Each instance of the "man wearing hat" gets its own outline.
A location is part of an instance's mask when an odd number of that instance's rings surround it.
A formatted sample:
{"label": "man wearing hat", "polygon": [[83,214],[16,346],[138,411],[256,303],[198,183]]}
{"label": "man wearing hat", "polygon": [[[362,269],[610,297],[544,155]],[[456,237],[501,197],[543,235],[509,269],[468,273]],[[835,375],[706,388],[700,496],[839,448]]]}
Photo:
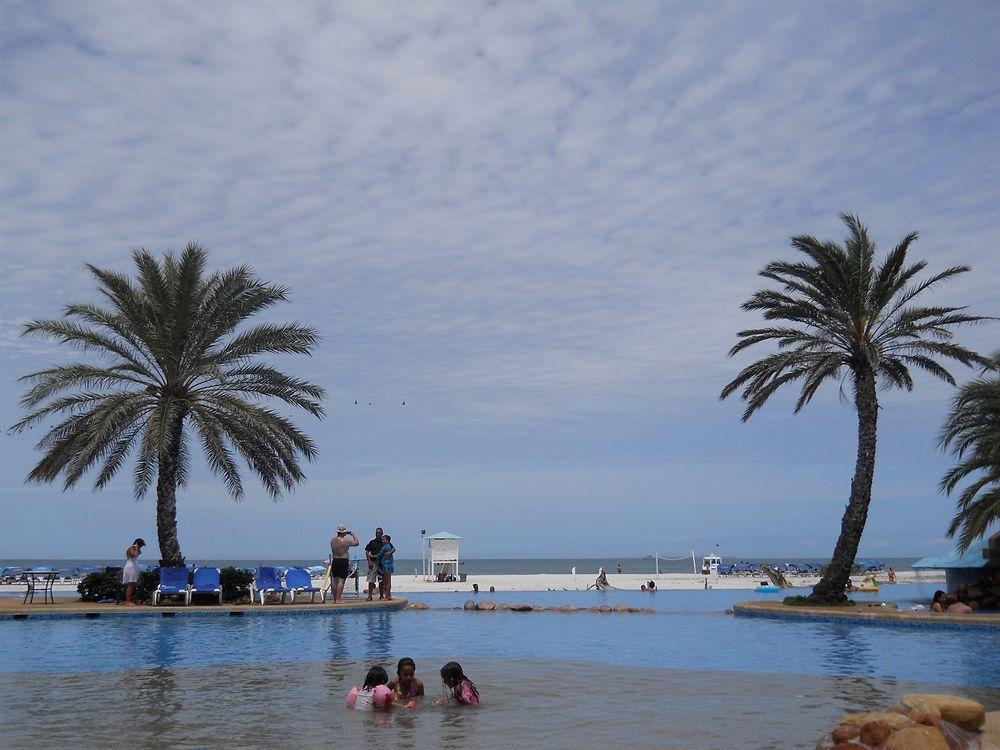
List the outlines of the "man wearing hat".
{"label": "man wearing hat", "polygon": [[132,605],[132,598],[136,584],[139,580],[139,568],[137,559],[145,545],[145,541],[141,538],[137,538],[126,551],[126,562],[122,571],[122,582],[125,587],[125,605]]}
{"label": "man wearing hat", "polygon": [[337,533],[331,540],[331,576],[333,587],[333,603],[337,603],[342,599],[342,595],[349,569],[349,548],[359,546],[359,540],[353,531],[349,531],[346,525],[337,525]]}

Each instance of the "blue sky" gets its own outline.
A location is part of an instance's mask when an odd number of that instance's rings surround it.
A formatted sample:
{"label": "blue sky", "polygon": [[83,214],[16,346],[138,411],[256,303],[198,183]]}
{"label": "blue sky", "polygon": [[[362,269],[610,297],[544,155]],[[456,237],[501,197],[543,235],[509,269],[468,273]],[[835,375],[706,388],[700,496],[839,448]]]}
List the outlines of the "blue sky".
{"label": "blue sky", "polygon": [[[72,358],[74,353],[16,336],[24,320],[57,315],[64,303],[96,298],[84,262],[128,270],[131,247],[161,251],[200,241],[218,268],[248,261],[261,276],[292,287],[292,301],[274,316],[310,322],[325,338],[317,356],[282,365],[329,388],[328,419],[306,424],[321,448],[306,485],[276,504],[257,486],[237,505],[203,469],[180,497],[182,547],[190,558],[318,557],[337,522],[391,530],[403,556],[417,556],[419,529],[454,531],[471,557],[679,554],[719,543],[724,554],[828,555],[833,549],[853,467],[856,418],[832,386],[797,416],[784,396],[742,425],[740,401],[717,402],[718,391],[748,359],[727,360],[736,331],[755,323],[738,305],[759,285],[756,273],[769,260],[788,256],[792,233],[842,240],[841,210],[859,213],[883,248],[917,228],[916,254],[936,269],[962,262],[975,268],[928,300],[969,305],[979,314],[1000,315],[998,79],[1000,8],[996,3],[400,3],[8,3],[3,4],[1,423],[18,421],[21,374]],[[880,454],[864,555],[939,553],[953,503],[935,490],[948,462],[935,445],[952,390],[918,375],[915,393],[881,395]],[[116,557],[133,536],[155,539],[153,498],[132,500],[127,474],[100,494],[21,483],[36,455],[30,434],[2,437],[0,556]],[[963,332],[962,343],[986,351],[1000,346],[996,325]]]}

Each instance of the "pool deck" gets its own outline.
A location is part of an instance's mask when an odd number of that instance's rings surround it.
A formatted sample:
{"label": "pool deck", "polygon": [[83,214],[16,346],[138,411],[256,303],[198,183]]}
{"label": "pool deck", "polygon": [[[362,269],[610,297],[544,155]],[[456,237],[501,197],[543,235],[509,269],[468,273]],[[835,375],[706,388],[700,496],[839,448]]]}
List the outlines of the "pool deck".
{"label": "pool deck", "polygon": [[871,604],[862,604],[849,607],[823,607],[787,606],[777,601],[748,601],[736,603],[733,608],[735,616],[791,620],[829,622],[846,622],[891,627],[936,628],[947,629],[983,629],[1000,631],[1000,613],[964,615],[952,614],[933,614],[929,612],[916,612]]}
{"label": "pool deck", "polygon": [[401,610],[408,604],[406,599],[398,598],[388,601],[360,599],[350,599],[338,604],[326,603],[267,604],[263,606],[250,604],[198,605],[162,605],[158,606],[140,605],[132,606],[83,602],[77,599],[44,604],[37,602],[23,605],[21,598],[2,596],[0,600],[0,620],[44,619],[117,617],[182,616],[255,616],[262,615],[363,613]]}

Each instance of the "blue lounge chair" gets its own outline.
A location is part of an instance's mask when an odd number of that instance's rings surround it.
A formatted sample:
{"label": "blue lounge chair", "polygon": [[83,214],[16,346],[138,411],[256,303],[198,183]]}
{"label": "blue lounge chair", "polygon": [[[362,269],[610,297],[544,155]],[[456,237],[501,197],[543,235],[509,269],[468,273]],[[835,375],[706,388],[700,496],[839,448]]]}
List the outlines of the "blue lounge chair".
{"label": "blue lounge chair", "polygon": [[223,602],[223,597],[220,579],[220,572],[218,568],[196,568],[193,573],[192,584],[188,587],[187,598],[187,604],[190,605],[195,594],[206,594],[217,596],[220,606]]}
{"label": "blue lounge chair", "polygon": [[280,582],[276,568],[272,566],[260,566],[255,570],[254,577],[254,581],[251,585],[251,601],[255,600],[259,594],[261,604],[265,604],[265,598],[267,594],[281,594],[281,603],[284,603],[285,594],[289,593],[287,588]]}
{"label": "blue lounge chair", "polygon": [[187,601],[189,571],[186,567],[161,567],[159,570],[160,582],[153,594],[153,603],[155,607],[163,596],[180,595],[184,597],[185,605]]}
{"label": "blue lounge chair", "polygon": [[310,603],[314,602],[315,595],[319,593],[321,597],[321,601],[325,602],[325,593],[322,588],[313,585],[311,577],[308,571],[302,568],[289,568],[285,574],[284,584],[291,594],[291,603],[295,604],[296,595],[310,593]]}

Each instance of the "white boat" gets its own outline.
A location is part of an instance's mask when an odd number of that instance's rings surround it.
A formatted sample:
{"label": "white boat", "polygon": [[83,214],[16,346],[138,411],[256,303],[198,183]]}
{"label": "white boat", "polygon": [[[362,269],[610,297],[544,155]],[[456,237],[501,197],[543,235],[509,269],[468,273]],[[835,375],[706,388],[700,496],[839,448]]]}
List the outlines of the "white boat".
{"label": "white boat", "polygon": [[721,557],[715,554],[711,554],[703,557],[701,575],[717,575],[719,565],[723,562]]}

